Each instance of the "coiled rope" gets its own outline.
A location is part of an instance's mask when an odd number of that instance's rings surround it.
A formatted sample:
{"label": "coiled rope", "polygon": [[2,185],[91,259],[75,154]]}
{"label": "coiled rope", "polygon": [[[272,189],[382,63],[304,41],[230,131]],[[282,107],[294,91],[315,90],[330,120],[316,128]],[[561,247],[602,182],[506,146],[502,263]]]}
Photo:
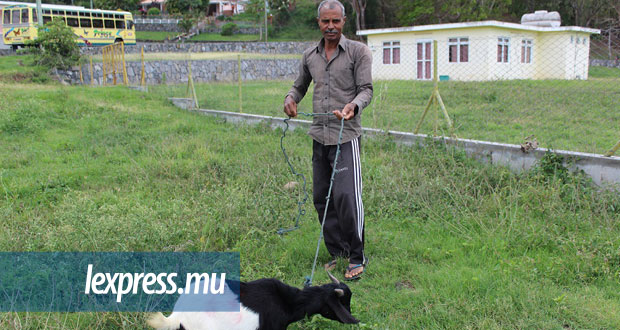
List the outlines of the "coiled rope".
{"label": "coiled rope", "polygon": [[[326,203],[319,237],[317,242],[317,246],[312,269],[311,275],[305,277],[304,287],[312,286],[312,282],[316,267],[320,247],[320,243],[323,237],[323,231],[331,196],[335,174],[338,172],[337,167],[337,163],[339,158],[344,124],[344,118],[341,119],[337,148],[332,171],[328,193],[326,197]],[[289,128],[289,124],[288,122],[291,118],[289,117],[283,121],[286,125],[281,138],[280,145],[286,161],[293,175],[302,178],[303,184],[304,198],[300,201],[298,201],[298,214],[295,222],[295,226],[287,229],[280,228],[277,233],[281,235],[299,228],[299,218],[306,213],[303,208],[308,198],[308,194],[306,188],[306,179],[304,175],[296,171],[290,161],[283,144],[283,141]],[[302,115],[310,117],[319,116],[324,116],[335,115],[332,113],[312,113],[298,112],[298,115]]]}

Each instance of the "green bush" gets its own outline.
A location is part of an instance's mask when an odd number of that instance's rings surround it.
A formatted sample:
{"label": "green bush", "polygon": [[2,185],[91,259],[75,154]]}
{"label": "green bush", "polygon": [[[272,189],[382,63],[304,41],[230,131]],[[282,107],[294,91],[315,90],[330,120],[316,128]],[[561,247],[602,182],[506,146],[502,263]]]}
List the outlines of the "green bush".
{"label": "green bush", "polygon": [[38,38],[34,41],[27,42],[28,52],[34,54],[34,59],[33,64],[52,68],[66,69],[79,63],[80,55],[79,47],[75,41],[73,30],[60,20],[55,20],[46,24],[38,29]]}
{"label": "green bush", "polygon": [[179,21],[178,25],[185,33],[189,33],[194,24],[194,19],[192,19],[192,17],[188,15],[185,15],[182,20]]}
{"label": "green bush", "polygon": [[222,28],[221,36],[230,36],[234,34],[234,32],[236,32],[238,27],[237,26],[235,23],[226,23]]}
{"label": "green bush", "polygon": [[160,14],[160,10],[158,8],[154,7],[153,7],[149,9],[148,8],[147,15],[150,16],[159,16]]}

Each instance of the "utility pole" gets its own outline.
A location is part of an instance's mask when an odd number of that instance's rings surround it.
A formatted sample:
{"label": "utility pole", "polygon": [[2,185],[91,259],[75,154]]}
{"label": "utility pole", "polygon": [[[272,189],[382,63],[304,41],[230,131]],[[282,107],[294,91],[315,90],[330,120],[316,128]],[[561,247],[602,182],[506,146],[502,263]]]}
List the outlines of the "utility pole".
{"label": "utility pole", "polygon": [[268,40],[268,23],[267,14],[268,4],[268,0],[265,0],[265,42],[269,41]]}
{"label": "utility pole", "polygon": [[42,27],[43,25],[42,13],[41,0],[37,0],[36,2],[37,18],[37,23],[39,27]]}

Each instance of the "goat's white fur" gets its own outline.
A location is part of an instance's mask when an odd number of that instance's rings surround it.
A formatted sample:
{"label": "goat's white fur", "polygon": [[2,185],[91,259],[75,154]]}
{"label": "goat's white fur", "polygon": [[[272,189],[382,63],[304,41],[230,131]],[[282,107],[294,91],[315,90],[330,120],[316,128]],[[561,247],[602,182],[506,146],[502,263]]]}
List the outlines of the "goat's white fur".
{"label": "goat's white fur", "polygon": [[166,317],[160,312],[154,315],[147,321],[149,325],[159,330],[179,330],[181,323],[186,330],[256,330],[259,326],[259,315],[241,304],[240,312],[173,312],[170,316]]}
{"label": "goat's white fur", "polygon": [[[194,294],[186,294],[180,295],[170,316],[166,317],[160,312],[153,315],[147,322],[150,326],[159,330],[175,330],[179,329],[181,324],[187,330],[256,330],[259,326],[259,315],[238,302],[238,298],[232,291],[227,283],[224,291],[225,293],[216,298],[212,295]],[[239,312],[189,312],[186,310],[214,310],[215,306],[231,305],[230,307],[239,306],[235,304],[240,304]],[[190,288],[188,292],[194,292],[195,283],[191,283]],[[204,284],[201,280],[200,285]]]}

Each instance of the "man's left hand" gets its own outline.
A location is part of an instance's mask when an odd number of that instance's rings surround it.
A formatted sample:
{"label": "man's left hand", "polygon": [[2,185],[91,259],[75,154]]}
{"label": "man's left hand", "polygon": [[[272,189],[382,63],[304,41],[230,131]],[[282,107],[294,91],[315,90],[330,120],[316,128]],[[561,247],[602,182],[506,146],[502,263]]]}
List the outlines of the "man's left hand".
{"label": "man's left hand", "polygon": [[341,111],[339,110],[334,110],[333,112],[336,117],[340,120],[344,117],[345,120],[349,120],[355,116],[355,109],[356,105],[353,103],[347,103]]}

